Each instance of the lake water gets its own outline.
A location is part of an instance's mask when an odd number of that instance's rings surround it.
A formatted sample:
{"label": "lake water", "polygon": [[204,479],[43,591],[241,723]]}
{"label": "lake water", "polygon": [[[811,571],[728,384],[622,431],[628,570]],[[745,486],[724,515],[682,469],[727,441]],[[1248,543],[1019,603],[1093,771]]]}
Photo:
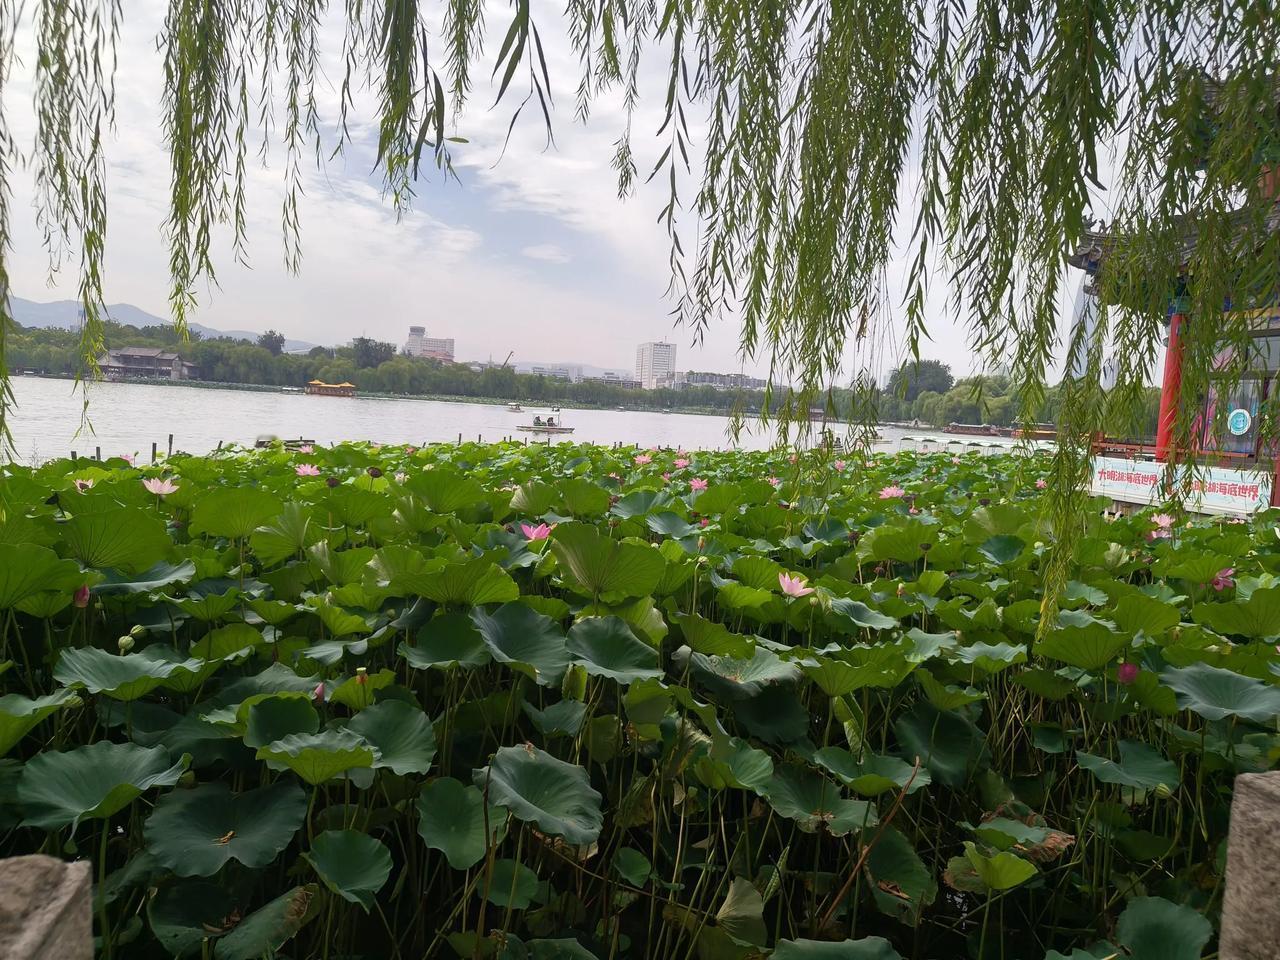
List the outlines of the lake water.
{"label": "lake water", "polygon": [[[100,447],[103,456],[134,453],[148,459],[153,441],[163,453],[172,433],[175,450],[204,454],[223,442],[250,446],[258,437],[303,438],[322,443],[355,440],[418,444],[459,439],[496,441],[506,437],[530,437],[515,428],[548,410],[530,406],[522,413],[509,412],[504,405],[410,399],[338,398],[227,389],[124,383],[97,383],[89,385],[87,419],[82,419],[84,395],[71,381],[20,376],[12,380],[18,406],[11,422],[18,461],[34,463],[69,454],[91,455]],[[565,409],[563,418],[576,432],[555,439],[565,441],[708,449],[733,447],[726,417],[611,410]],[[746,450],[770,446],[774,434],[749,421],[735,446]],[[907,436],[922,437],[924,433],[881,426],[880,450],[899,450]],[[960,449],[998,450],[1008,445],[934,435],[934,443]]]}

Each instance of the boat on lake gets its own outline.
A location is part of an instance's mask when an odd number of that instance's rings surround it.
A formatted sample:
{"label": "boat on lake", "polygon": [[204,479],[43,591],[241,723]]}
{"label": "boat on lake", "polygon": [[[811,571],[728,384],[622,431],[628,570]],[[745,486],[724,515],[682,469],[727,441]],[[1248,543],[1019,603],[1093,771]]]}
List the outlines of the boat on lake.
{"label": "boat on lake", "polygon": [[512,402],[507,405],[508,412],[516,413],[523,412],[523,408],[520,403],[516,402]]}
{"label": "boat on lake", "polygon": [[549,416],[544,420],[541,416],[536,416],[532,424],[522,424],[517,427],[517,431],[539,434],[570,434],[574,432],[574,427],[564,425],[559,407],[553,407]]}

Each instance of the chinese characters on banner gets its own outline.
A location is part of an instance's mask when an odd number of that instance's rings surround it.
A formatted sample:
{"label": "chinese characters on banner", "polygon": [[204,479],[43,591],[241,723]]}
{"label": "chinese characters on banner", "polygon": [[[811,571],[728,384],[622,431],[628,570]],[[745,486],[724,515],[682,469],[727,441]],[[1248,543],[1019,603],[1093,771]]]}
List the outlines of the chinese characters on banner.
{"label": "chinese characters on banner", "polygon": [[[1271,475],[1251,470],[1214,467],[1202,469],[1186,506],[1199,512],[1240,516],[1244,516],[1270,505],[1272,481]],[[1094,457],[1090,493],[1129,503],[1154,504],[1162,502],[1160,486],[1164,464],[1111,457]]]}

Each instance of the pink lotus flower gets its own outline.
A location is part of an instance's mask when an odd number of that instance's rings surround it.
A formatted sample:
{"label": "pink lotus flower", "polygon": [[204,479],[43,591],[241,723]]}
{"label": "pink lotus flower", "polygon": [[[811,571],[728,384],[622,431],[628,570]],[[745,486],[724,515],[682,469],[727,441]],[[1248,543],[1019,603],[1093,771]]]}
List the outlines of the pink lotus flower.
{"label": "pink lotus flower", "polygon": [[76,479],[73,482],[76,489],[79,493],[83,493],[94,485],[94,479]]}
{"label": "pink lotus flower", "polygon": [[952,464],[958,465],[963,462],[960,456],[952,456],[951,461]]}
{"label": "pink lotus flower", "polygon": [[1215,591],[1221,592],[1223,590],[1235,586],[1234,572],[1234,568],[1222,568],[1212,580],[1211,584]]}
{"label": "pink lotus flower", "polygon": [[772,486],[776,488],[780,487],[782,481],[777,477],[770,476],[772,477],[767,478],[767,482]]}
{"label": "pink lotus flower", "polygon": [[693,478],[690,482],[691,491],[705,491],[708,487],[708,481],[702,478]]}
{"label": "pink lotus flower", "polygon": [[535,526],[525,523],[521,523],[520,527],[522,532],[528,541],[537,541],[546,540],[553,529],[555,525],[549,525],[544,522]]}
{"label": "pink lotus flower", "polygon": [[1120,683],[1124,685],[1129,685],[1135,682],[1141,670],[1137,664],[1125,662],[1119,665],[1117,669],[1117,678]]}
{"label": "pink lotus flower", "polygon": [[159,497],[166,496],[175,492],[180,488],[170,478],[146,478],[142,480],[143,485],[147,491]]}
{"label": "pink lotus flower", "polygon": [[1163,513],[1158,513],[1153,515],[1150,519],[1159,529],[1164,530],[1171,529],[1177,520],[1171,515]]}
{"label": "pink lotus flower", "polygon": [[919,508],[915,507],[916,506],[911,506],[908,512],[912,515],[916,515],[920,513]]}
{"label": "pink lotus flower", "polygon": [[394,479],[399,483],[403,483],[407,481],[408,477],[407,473],[401,471],[394,474]]}
{"label": "pink lotus flower", "polygon": [[124,460],[128,465],[132,466],[134,462],[134,455],[130,454],[121,454],[120,459]]}
{"label": "pink lotus flower", "polygon": [[73,595],[73,603],[75,607],[82,609],[88,606],[90,595],[90,590],[88,585],[84,584],[77,588]]}
{"label": "pink lotus flower", "polygon": [[404,448],[407,455],[411,455],[416,452],[417,448],[413,446],[408,446]]}
{"label": "pink lotus flower", "polygon": [[682,469],[687,468],[690,464],[690,460],[683,457],[679,457],[674,460],[673,464],[676,469]]}
{"label": "pink lotus flower", "polygon": [[846,462],[843,460],[836,460],[833,465],[834,469],[838,472],[844,472],[847,466]]}
{"label": "pink lotus flower", "polygon": [[324,681],[322,681],[316,685],[313,691],[313,699],[317,702],[324,703],[326,693]]}
{"label": "pink lotus flower", "polygon": [[779,583],[783,593],[791,597],[803,597],[814,593],[814,589],[807,586],[805,578],[797,575],[793,576],[786,573],[779,572]]}
{"label": "pink lotus flower", "polygon": [[1047,481],[1043,478],[1038,478],[1035,482],[1036,489],[1044,489],[1048,487]]}
{"label": "pink lotus flower", "polygon": [[709,524],[709,518],[702,517],[699,522],[701,527],[706,528]]}
{"label": "pink lotus flower", "polygon": [[889,485],[882,488],[879,492],[879,498],[883,500],[898,498],[905,496],[905,490],[901,487],[897,485]]}
{"label": "pink lotus flower", "polygon": [[297,452],[305,455],[314,453],[314,446],[310,444],[305,444],[297,447]]}
{"label": "pink lotus flower", "polygon": [[301,476],[319,476],[320,472],[319,468],[313,464],[304,463],[296,466],[295,471],[296,475]]}
{"label": "pink lotus flower", "polygon": [[652,455],[645,453],[634,456],[634,463],[638,466],[642,466],[650,464],[652,461]]}
{"label": "pink lotus flower", "polygon": [[665,482],[669,482],[671,479],[671,475],[669,472],[665,472],[662,474],[662,478]]}

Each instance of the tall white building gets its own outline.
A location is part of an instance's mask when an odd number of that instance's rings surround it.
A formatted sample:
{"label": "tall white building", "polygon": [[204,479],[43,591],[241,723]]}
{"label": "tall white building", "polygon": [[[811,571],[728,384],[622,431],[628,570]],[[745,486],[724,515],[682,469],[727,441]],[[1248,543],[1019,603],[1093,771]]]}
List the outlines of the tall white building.
{"label": "tall white building", "polygon": [[431,358],[453,362],[455,354],[455,342],[453,338],[432,338],[426,336],[426,328],[422,326],[409,326],[409,336],[405,344],[404,350],[407,355],[415,357]]}
{"label": "tall white building", "polygon": [[638,345],[636,357],[636,378],[643,389],[655,389],[672,385],[676,371],[676,344],[664,342],[648,342]]}

